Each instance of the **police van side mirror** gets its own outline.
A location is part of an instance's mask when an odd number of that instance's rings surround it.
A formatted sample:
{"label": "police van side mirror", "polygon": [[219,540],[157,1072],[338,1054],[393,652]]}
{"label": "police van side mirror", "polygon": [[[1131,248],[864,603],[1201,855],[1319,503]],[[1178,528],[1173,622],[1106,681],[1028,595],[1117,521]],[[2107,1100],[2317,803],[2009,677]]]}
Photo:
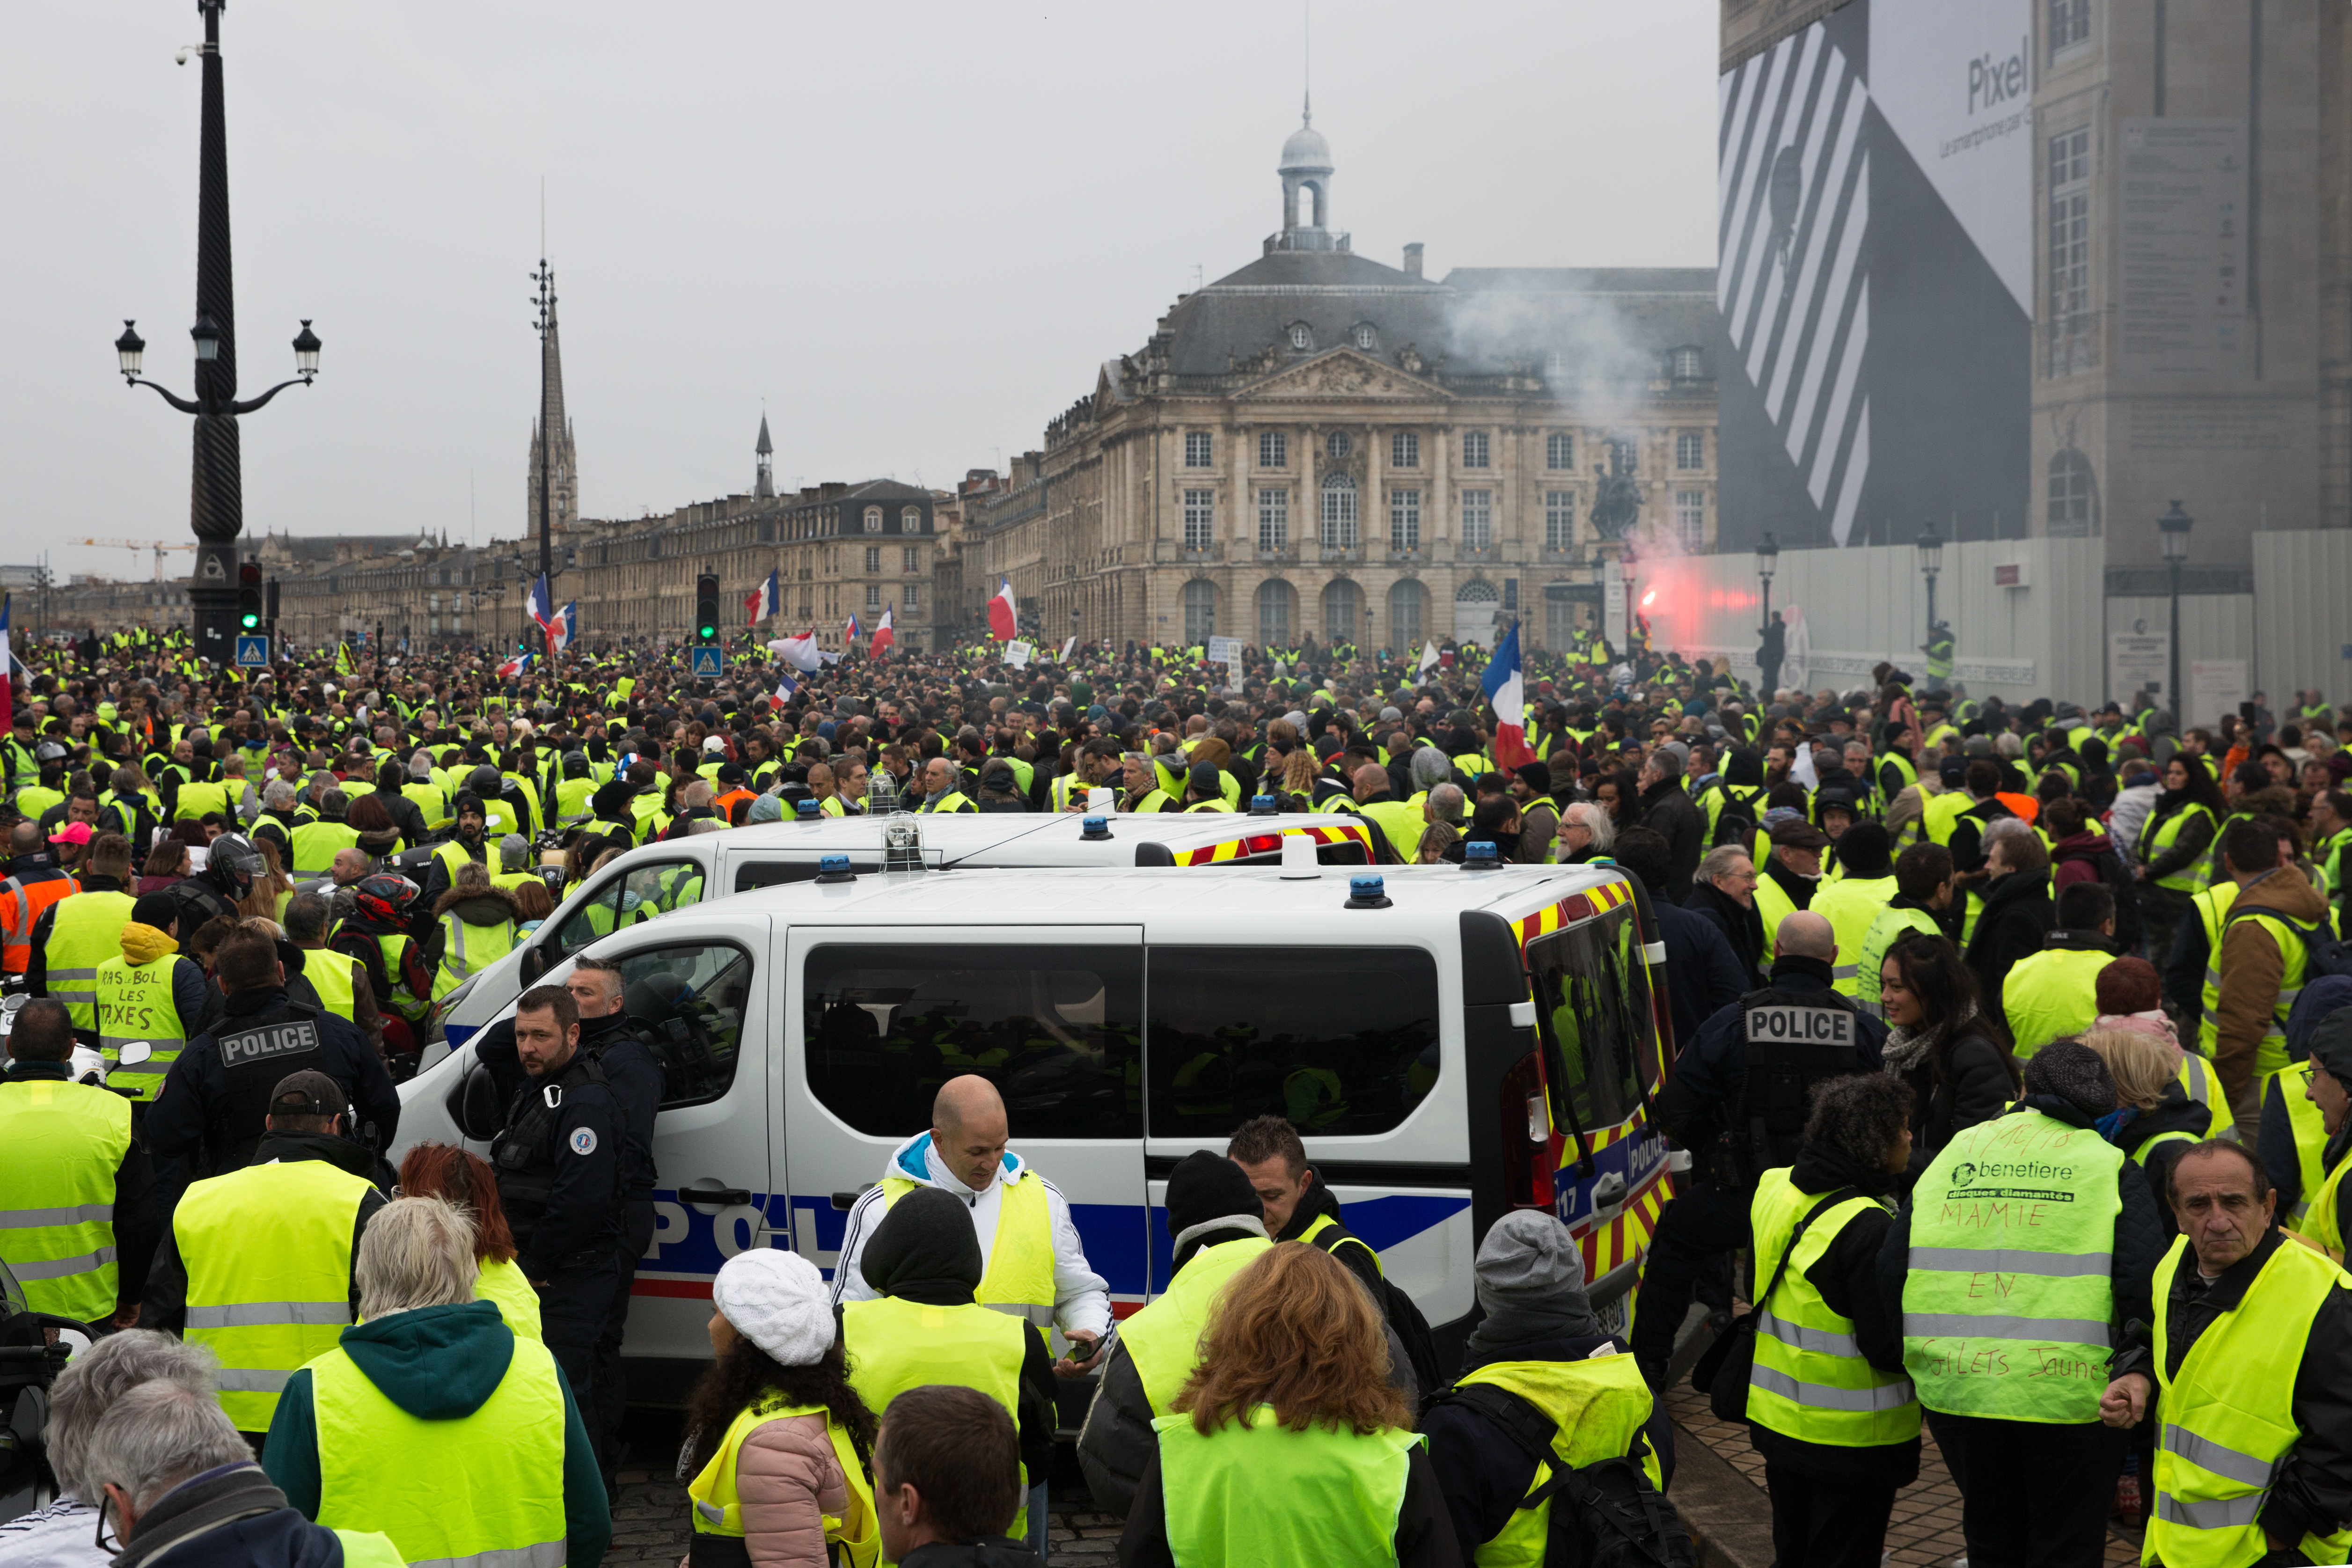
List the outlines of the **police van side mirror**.
{"label": "police van side mirror", "polygon": [[142,1041],[127,1044],[121,1047],[117,1060],[119,1066],[131,1066],[151,1060],[154,1053],[151,1043]]}
{"label": "police van side mirror", "polygon": [[549,966],[549,961],[541,946],[532,945],[525,948],[519,962],[519,975],[525,987],[534,984]]}
{"label": "police van side mirror", "polygon": [[493,1079],[487,1068],[476,1062],[465,1072],[449,1110],[461,1132],[469,1140],[487,1141],[495,1138],[503,1127],[505,1118]]}

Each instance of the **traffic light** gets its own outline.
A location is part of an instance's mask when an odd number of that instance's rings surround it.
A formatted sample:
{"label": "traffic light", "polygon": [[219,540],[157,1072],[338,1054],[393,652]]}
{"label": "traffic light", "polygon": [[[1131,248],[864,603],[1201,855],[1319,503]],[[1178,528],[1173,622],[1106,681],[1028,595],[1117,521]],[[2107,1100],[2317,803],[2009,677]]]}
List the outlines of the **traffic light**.
{"label": "traffic light", "polygon": [[719,640],[719,591],[718,575],[704,573],[697,577],[696,641],[698,646],[716,646]]}
{"label": "traffic light", "polygon": [[238,566],[238,626],[241,632],[252,633],[259,630],[262,623],[263,603],[261,587],[262,573],[258,563],[247,561]]}
{"label": "traffic light", "polygon": [[278,617],[279,610],[280,586],[278,578],[270,577],[266,584],[267,620],[273,629]]}

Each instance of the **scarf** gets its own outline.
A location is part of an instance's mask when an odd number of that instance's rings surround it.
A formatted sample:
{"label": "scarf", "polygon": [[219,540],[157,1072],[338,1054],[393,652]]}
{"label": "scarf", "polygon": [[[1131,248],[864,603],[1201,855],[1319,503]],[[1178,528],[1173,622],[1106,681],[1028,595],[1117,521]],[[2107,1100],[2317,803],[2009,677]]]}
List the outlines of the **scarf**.
{"label": "scarf", "polygon": [[1906,1074],[1927,1062],[1939,1038],[1957,1037],[1978,1015],[1977,1007],[1971,1003],[1958,1017],[1945,1026],[1893,1026],[1881,1050],[1885,1071],[1899,1076]]}

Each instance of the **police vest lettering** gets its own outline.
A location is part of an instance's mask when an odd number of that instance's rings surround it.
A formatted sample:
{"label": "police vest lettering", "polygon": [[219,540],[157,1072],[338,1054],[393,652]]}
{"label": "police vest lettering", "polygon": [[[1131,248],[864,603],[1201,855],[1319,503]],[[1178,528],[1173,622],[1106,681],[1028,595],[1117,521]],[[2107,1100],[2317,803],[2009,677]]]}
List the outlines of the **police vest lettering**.
{"label": "police vest lettering", "polygon": [[1761,1006],[1751,1008],[1747,1015],[1747,1039],[1751,1043],[1817,1045],[1852,1048],[1855,1044],[1855,1016],[1842,1009],[1828,1007]]}
{"label": "police vest lettering", "polygon": [[230,1068],[299,1053],[318,1054],[321,1047],[316,1025],[306,1019],[217,1037],[223,1068]]}
{"label": "police vest lettering", "polygon": [[215,1032],[226,1091],[224,1102],[205,1131],[215,1171],[227,1171],[244,1163],[266,1131],[268,1100],[277,1083],[294,1071],[325,1068],[327,1065],[318,1012],[301,1004],[285,1003],[235,1030]]}

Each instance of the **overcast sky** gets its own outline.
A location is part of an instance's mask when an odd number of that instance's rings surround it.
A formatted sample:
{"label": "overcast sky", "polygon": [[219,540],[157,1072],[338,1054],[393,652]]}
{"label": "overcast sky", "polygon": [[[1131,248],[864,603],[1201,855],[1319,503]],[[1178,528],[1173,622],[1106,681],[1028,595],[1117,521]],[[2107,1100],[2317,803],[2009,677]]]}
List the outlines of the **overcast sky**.
{"label": "overcast sky", "polygon": [[[940,486],[1039,442],[1044,423],[1093,387],[1099,361],[1139,346],[1179,292],[1246,264],[1279,221],[1278,149],[1299,118],[1300,0],[1015,7],[979,1],[827,5],[706,0],[678,5],[422,0],[374,5],[237,0],[223,21],[242,393],[290,374],[297,318],[310,316],[326,346],[318,386],[292,389],[244,424],[247,531],[519,533],[538,367],[528,276],[539,256],[541,177],[585,513],[625,517],[748,489],[763,398],[782,486],[887,476]],[[0,284],[14,327],[0,407],[0,560],[146,576],[148,561],[65,542],[79,536],[188,540],[188,420],[114,375],[111,339],[135,316],[156,378],[189,389],[199,70],[172,58],[201,27],[187,0],[53,0],[11,6],[0,69],[0,198],[8,215]],[[1395,264],[1405,242],[1424,241],[1433,277],[1461,265],[1713,265],[1716,0],[1452,0],[1441,5],[1325,0],[1314,9],[1315,121],[1334,147],[1333,218],[1363,254]]]}

